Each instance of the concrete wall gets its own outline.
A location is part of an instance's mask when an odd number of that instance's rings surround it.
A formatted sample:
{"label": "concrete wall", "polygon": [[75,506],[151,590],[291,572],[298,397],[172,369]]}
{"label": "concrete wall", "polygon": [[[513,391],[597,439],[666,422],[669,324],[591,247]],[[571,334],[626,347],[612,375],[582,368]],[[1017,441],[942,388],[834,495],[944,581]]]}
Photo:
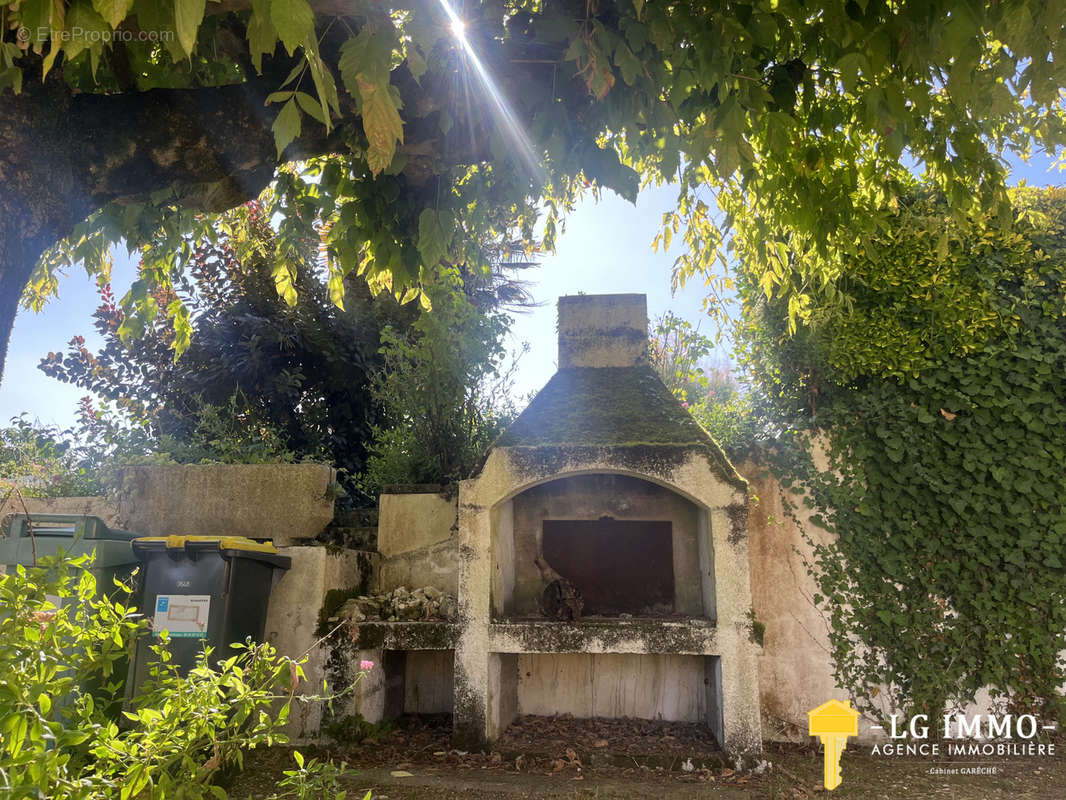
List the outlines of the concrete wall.
{"label": "concrete wall", "polygon": [[[508,525],[498,526],[494,546],[498,556],[495,568],[502,576],[507,572],[502,560],[513,558],[513,596],[494,599],[494,606],[501,609],[505,615],[536,615],[543,584],[540,574],[533,562],[540,550],[543,520],[596,520],[606,515],[618,520],[643,520],[668,521],[672,524],[674,575],[674,608],[677,613],[694,616],[705,615],[700,575],[699,518],[698,508],[690,501],[659,485],[624,475],[580,475],[541,484],[513,497],[513,545],[507,541]],[[500,582],[499,591],[507,592],[505,582]]]}
{"label": "concrete wall", "polygon": [[520,714],[548,715],[568,713],[581,718],[591,717],[657,719],[676,721],[703,722],[707,716],[704,657],[661,654],[522,654],[518,656],[517,707]]}
{"label": "concrete wall", "polygon": [[272,538],[276,544],[286,545],[317,536],[333,519],[333,497],[329,488],[336,474],[328,464],[302,464],[222,465],[158,465],[125,467],[119,472],[114,499],[120,526],[152,536],[179,535],[236,535],[254,538]]}
{"label": "concrete wall", "polygon": [[579,367],[630,367],[647,360],[647,311],[645,294],[620,294],[615,295],[580,295],[560,297],[558,301],[558,368]]}
{"label": "concrete wall", "polygon": [[454,493],[424,492],[383,492],[379,499],[378,534],[378,550],[385,559],[420,549],[448,539],[454,535],[457,528],[457,497]]}
{"label": "concrete wall", "polygon": [[458,591],[457,496],[453,494],[434,492],[385,492],[379,498],[378,549],[382,556],[374,591],[385,593],[402,585],[411,589],[431,586],[456,597]]}
{"label": "concrete wall", "polygon": [[[764,735],[767,739],[781,741],[807,741],[807,712],[830,699],[847,700],[850,696],[835,685],[827,635],[828,622],[813,602],[816,586],[803,563],[811,554],[811,546],[804,540],[804,533],[815,543],[828,543],[831,534],[807,522],[808,514],[802,507],[797,510],[802,527],[785,515],[781,498],[781,487],[765,468],[749,462],[737,468],[747,479],[758,502],[751,505],[748,521],[752,598],[755,617],[765,625],[764,645],[758,658],[760,694]],[[860,718],[860,740],[868,742],[880,738],[881,733],[870,730],[870,721]]]}
{"label": "concrete wall", "polygon": [[10,514],[21,514],[27,511],[31,514],[73,514],[95,516],[100,518],[111,527],[120,527],[118,512],[113,503],[103,497],[24,498],[25,508],[23,502],[14,497],[8,497],[5,503],[0,504],[0,521]]}
{"label": "concrete wall", "polygon": [[[144,465],[121,468],[111,495],[102,497],[25,498],[29,513],[86,514],[101,517],[107,524],[149,536],[182,535],[228,535],[273,539],[276,545],[285,545],[317,536],[333,519],[333,498],[329,488],[336,472],[326,464],[219,465]],[[24,511],[20,502],[13,497],[0,507],[0,517]]]}
{"label": "concrete wall", "polygon": [[[308,661],[303,667],[307,679],[297,691],[298,695],[320,695],[330,653],[328,646],[315,646],[318,616],[327,592],[331,590],[370,584],[376,557],[372,554],[348,550],[337,550],[323,546],[289,546],[278,549],[292,559],[292,567],[284,574],[271,593],[266,626],[266,639],[274,645],[281,654],[298,659],[307,653]],[[317,703],[304,703],[296,700],[292,703],[287,731],[294,738],[315,737],[323,724],[324,705]],[[346,686],[330,686],[332,691],[342,691]]]}
{"label": "concrete wall", "polygon": [[459,558],[457,537],[445,541],[386,559],[381,560],[374,585],[374,592],[386,593],[400,586],[414,589],[431,586],[454,597],[458,594],[458,566]]}

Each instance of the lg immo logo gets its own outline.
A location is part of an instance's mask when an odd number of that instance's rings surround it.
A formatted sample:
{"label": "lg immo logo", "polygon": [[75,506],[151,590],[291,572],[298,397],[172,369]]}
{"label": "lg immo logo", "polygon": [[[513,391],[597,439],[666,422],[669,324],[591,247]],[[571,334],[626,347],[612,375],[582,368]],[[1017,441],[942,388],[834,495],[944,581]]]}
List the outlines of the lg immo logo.
{"label": "lg immo logo", "polygon": [[[873,746],[871,754],[877,756],[981,756],[986,757],[1055,756],[1055,743],[1038,741],[1041,732],[1055,731],[1056,724],[1041,724],[1033,714],[1012,715],[980,714],[972,716],[957,714],[946,714],[934,725],[924,713],[907,718],[897,714],[890,716],[888,732],[890,742]],[[871,726],[875,729],[885,730],[882,726]]]}
{"label": "lg immo logo", "polygon": [[[889,717],[888,742],[873,745],[872,756],[987,757],[1055,756],[1055,742],[1038,741],[1039,733],[1056,730],[1056,724],[1042,724],[1032,714],[1012,715],[979,714],[971,717],[958,714],[946,714],[939,721],[935,733],[927,715],[920,714],[907,718],[897,715]],[[841,784],[840,758],[849,737],[857,736],[859,712],[847,701],[830,700],[808,712],[810,735],[819,737],[824,747],[824,787],[831,791]],[[883,726],[873,725],[872,730],[884,730]]]}

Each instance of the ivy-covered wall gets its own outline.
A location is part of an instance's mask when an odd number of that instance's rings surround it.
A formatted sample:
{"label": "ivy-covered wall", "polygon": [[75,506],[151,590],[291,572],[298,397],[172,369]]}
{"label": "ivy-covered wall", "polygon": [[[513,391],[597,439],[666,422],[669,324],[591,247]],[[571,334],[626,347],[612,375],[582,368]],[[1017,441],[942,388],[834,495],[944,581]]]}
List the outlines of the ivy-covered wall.
{"label": "ivy-covered wall", "polygon": [[[1064,667],[1059,657],[1066,640],[1066,192],[1022,190],[1015,197],[1022,214],[1010,226],[995,220],[950,220],[935,197],[914,197],[901,204],[898,227],[868,244],[825,291],[847,294],[848,302],[815,307],[809,324],[789,332],[787,311],[759,298],[757,285],[743,288],[748,310],[741,337],[769,421],[778,435],[768,453],[785,487],[805,490],[813,520],[837,536],[816,545],[810,562],[819,586],[814,598],[829,619],[829,644],[838,683],[854,694],[860,707],[875,714],[886,708],[935,713],[965,704],[986,685],[1013,706],[1050,718],[1061,717]],[[827,442],[828,464],[819,468],[809,457],[810,437],[821,434]]]}

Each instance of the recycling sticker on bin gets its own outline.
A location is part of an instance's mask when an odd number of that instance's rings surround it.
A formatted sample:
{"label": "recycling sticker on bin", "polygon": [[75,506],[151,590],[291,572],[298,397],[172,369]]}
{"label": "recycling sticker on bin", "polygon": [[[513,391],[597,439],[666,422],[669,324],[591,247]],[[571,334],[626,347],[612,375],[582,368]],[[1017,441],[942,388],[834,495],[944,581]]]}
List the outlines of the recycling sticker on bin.
{"label": "recycling sticker on bin", "polygon": [[152,629],[156,637],[165,629],[171,638],[206,638],[211,599],[210,595],[161,595],[157,597]]}

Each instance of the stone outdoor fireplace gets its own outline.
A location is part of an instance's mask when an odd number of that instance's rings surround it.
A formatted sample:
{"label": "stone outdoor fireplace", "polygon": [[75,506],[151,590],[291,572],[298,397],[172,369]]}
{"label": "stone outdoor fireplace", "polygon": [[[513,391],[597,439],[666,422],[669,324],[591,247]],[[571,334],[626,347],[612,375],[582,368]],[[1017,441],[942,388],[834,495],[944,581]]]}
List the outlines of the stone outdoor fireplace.
{"label": "stone outdoor fireplace", "polygon": [[559,300],[559,370],[489,452],[480,474],[460,484],[458,524],[458,618],[454,655],[454,728],[456,738],[471,747],[493,740],[520,714],[570,713],[577,717],[631,717],[704,723],[730,755],[743,758],[757,754],[761,747],[756,651],[750,628],[751,597],[746,529],[746,485],[711,439],[678,403],[647,364],[646,303],[643,295],[567,296]]}
{"label": "stone outdoor fireplace", "polygon": [[359,685],[358,711],[370,722],[403,714],[451,714],[456,745],[466,750],[492,743],[517,717],[570,714],[577,718],[629,718],[694,723],[705,728],[732,759],[749,760],[762,750],[747,533],[747,487],[718,447],[679,404],[647,363],[647,313],[644,295],[568,296],[559,300],[559,370],[489,451],[479,473],[452,490],[396,486],[381,496],[373,590],[379,594],[407,587],[428,587],[457,597],[454,620],[360,620],[350,638],[354,651],[337,656],[334,683],[344,684],[345,669],[365,658],[379,664]]}

